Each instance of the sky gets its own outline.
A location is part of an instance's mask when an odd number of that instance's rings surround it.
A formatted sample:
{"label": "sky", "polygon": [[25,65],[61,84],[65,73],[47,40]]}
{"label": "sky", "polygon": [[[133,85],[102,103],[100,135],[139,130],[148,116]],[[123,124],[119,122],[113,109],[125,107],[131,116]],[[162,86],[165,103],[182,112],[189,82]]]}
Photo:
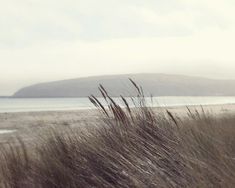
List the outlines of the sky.
{"label": "sky", "polygon": [[229,0],[102,0],[9,0],[0,2],[0,95],[11,95],[21,87],[41,82],[97,75],[136,73],[155,73],[178,74],[224,79],[235,79],[235,0]]}

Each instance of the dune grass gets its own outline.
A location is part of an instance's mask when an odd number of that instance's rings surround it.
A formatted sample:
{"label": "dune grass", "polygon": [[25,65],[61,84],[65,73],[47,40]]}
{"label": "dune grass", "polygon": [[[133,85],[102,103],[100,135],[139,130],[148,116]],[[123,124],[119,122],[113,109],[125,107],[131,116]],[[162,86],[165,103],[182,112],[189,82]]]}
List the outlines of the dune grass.
{"label": "dune grass", "polygon": [[88,127],[86,131],[80,131],[76,128],[69,128],[48,130],[47,134],[43,135],[33,147],[24,142],[19,139],[15,143],[1,146],[0,157],[0,187],[13,188],[63,188],[67,187],[76,188],[88,188],[92,187],[107,188],[146,188],[203,187],[207,188],[212,187],[234,187],[235,183],[235,117],[214,117],[206,112],[200,113],[197,111],[192,112],[188,108],[188,116],[182,119],[176,116],[169,111],[159,113],[155,113],[152,109],[146,106],[145,98],[142,89],[133,82],[137,92],[137,96],[133,101],[135,108],[130,108],[126,99],[121,97],[126,108],[121,108],[108,94],[105,89],[101,86],[99,88],[108,106],[107,108],[94,96],[89,97],[91,101],[100,111],[100,120],[95,128]]}

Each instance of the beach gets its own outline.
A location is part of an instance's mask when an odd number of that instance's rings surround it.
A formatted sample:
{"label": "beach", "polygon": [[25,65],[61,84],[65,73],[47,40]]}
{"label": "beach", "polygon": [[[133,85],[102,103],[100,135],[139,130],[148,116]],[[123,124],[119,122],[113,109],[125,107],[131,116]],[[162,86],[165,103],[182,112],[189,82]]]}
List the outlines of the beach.
{"label": "beach", "polygon": [[0,113],[0,134],[0,142],[9,142],[13,138],[17,136],[22,139],[27,140],[32,139],[41,134],[43,134],[48,131],[49,128],[60,128],[67,127],[65,128],[74,127],[78,127],[82,129],[84,126],[94,125],[98,118],[98,110],[77,110],[75,111],[61,111],[39,112],[22,112],[4,113]]}
{"label": "beach", "polygon": [[[0,141],[5,143],[14,137],[17,136],[24,139],[32,139],[39,134],[43,134],[48,131],[48,129],[52,127],[56,129],[57,128],[73,128],[75,127],[81,130],[84,128],[91,127],[91,128],[97,125],[97,121],[99,121],[99,112],[96,110],[75,110],[71,111],[60,111],[38,112],[22,112],[4,113],[0,113]],[[223,115],[231,115],[235,114],[235,104],[228,104],[224,105],[215,105],[193,106],[188,107],[192,112],[196,110],[200,112],[204,111],[205,112],[214,115],[212,116]],[[187,116],[188,110],[186,106],[177,106],[175,107],[167,107],[153,108],[154,112],[159,113],[157,112],[169,110],[174,115],[181,117]]]}

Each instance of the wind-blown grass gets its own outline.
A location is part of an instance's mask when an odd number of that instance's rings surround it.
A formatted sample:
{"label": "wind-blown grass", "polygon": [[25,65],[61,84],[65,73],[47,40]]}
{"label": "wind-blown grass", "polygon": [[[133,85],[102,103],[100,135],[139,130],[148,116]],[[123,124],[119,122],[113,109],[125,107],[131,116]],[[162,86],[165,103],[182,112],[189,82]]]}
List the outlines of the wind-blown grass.
{"label": "wind-blown grass", "polygon": [[133,101],[135,108],[130,108],[126,99],[122,97],[123,103],[126,107],[122,108],[110,97],[105,89],[101,85],[99,88],[108,106],[107,108],[94,96],[90,97],[91,102],[101,111],[100,120],[95,128],[90,127],[85,131],[81,132],[75,128],[66,128],[59,130],[52,130],[42,137],[33,147],[28,145],[20,140],[14,144],[6,145],[2,146],[0,154],[0,183],[1,187],[17,188],[63,188],[67,187],[76,188],[88,188],[92,187],[109,188],[142,188],[195,187],[234,187],[235,183],[235,117],[214,117],[206,113],[193,112],[188,109],[188,117],[183,119],[177,117],[169,111],[159,113],[155,113],[152,109],[146,106],[143,90],[132,81],[137,91],[137,96]]}

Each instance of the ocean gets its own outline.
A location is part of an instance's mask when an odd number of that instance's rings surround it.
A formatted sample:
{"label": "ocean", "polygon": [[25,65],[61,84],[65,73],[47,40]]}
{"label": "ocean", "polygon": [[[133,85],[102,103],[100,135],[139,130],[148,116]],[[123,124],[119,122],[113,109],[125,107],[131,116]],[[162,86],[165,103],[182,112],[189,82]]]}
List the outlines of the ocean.
{"label": "ocean", "polygon": [[[93,104],[89,100],[88,98],[0,98],[0,113],[15,112],[21,112],[42,111],[75,110],[86,109],[90,109],[94,108]],[[167,107],[174,106],[180,106],[201,105],[205,105],[228,104],[235,104],[235,97],[179,97],[175,97],[169,96],[171,97],[160,97],[146,98],[148,106],[156,107],[163,106]],[[123,105],[123,102],[119,98],[115,98],[115,100],[118,104]],[[101,99],[102,103],[104,101]]]}

